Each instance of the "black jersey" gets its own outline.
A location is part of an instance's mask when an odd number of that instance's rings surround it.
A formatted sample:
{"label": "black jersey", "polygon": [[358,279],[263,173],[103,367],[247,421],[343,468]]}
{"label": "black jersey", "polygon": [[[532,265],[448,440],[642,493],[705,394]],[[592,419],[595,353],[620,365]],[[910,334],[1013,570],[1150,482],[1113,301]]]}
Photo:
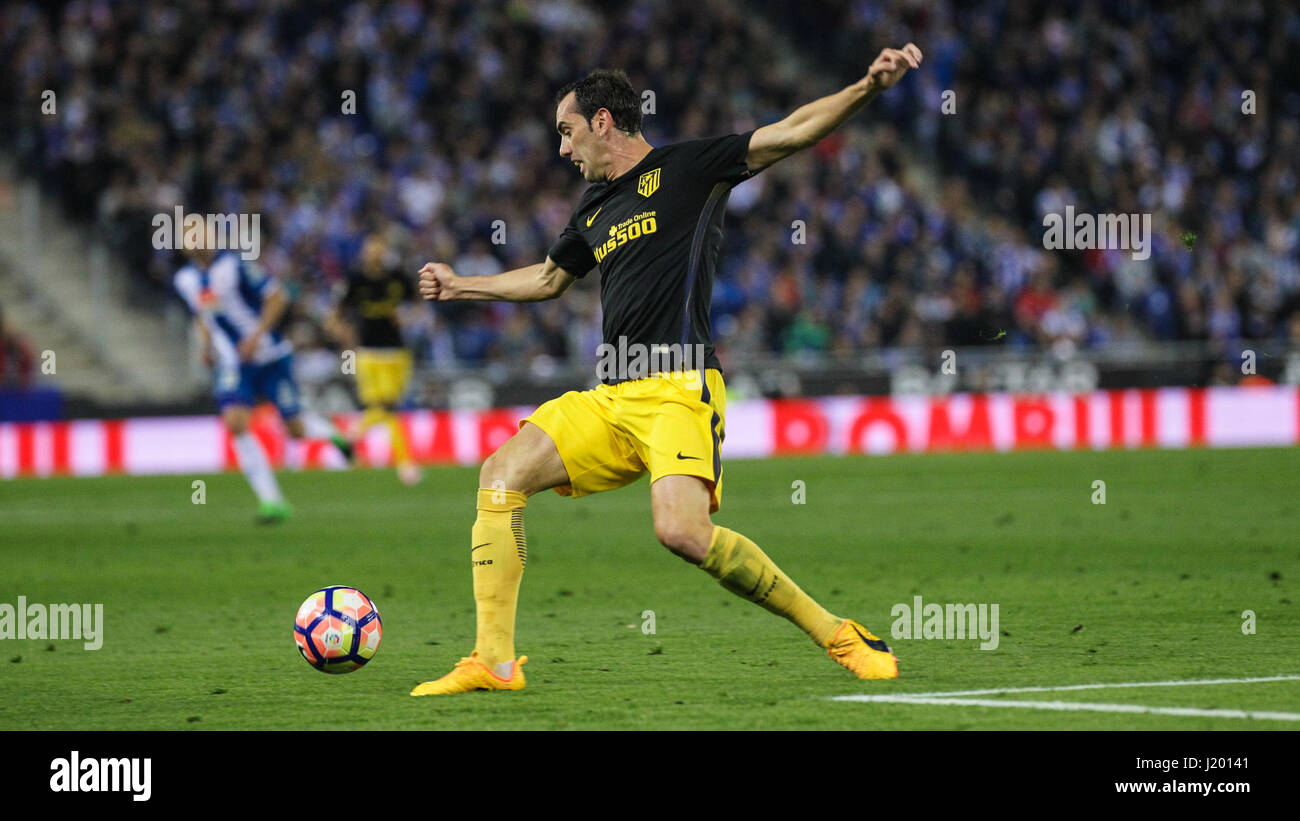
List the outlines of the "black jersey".
{"label": "black jersey", "polygon": [[359,326],[359,342],[362,347],[373,348],[400,348],[404,345],[397,318],[399,304],[415,299],[415,291],[409,280],[398,272],[390,270],[382,278],[373,278],[364,274],[354,274],[349,277],[341,304],[355,312]]}
{"label": "black jersey", "polygon": [[702,346],[705,368],[720,368],[710,336],[709,309],[723,236],[722,223],[730,188],[752,175],[745,161],[752,132],[721,137],[688,141],[652,149],[640,163],[613,181],[595,183],[586,190],[564,231],[547,255],[565,271],[580,278],[600,264],[604,342],[611,346]]}

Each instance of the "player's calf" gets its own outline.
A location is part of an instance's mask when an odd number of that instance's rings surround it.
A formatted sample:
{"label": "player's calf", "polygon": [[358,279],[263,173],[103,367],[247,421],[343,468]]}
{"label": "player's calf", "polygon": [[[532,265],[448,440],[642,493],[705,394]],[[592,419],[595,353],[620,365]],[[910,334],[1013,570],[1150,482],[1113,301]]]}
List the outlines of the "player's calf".
{"label": "player's calf", "polygon": [[554,442],[538,427],[529,423],[484,461],[477,493],[477,515],[471,531],[470,559],[476,608],[476,641],[474,653],[460,661],[452,672],[438,680],[422,684],[410,693],[415,696],[464,692],[482,689],[517,690],[525,686],[521,667],[527,656],[515,658],[514,635],[518,594],[527,558],[524,512],[529,494],[568,483],[569,479]]}
{"label": "player's calf", "polygon": [[268,458],[260,442],[249,430],[249,409],[242,405],[228,405],[222,412],[223,423],[229,431],[238,466],[258,498],[259,506],[255,521],[262,524],[272,524],[284,521],[289,517],[291,510],[284,500]]}
{"label": "player's calf", "polygon": [[294,439],[312,438],[330,441],[350,466],[356,463],[356,453],[353,443],[346,437],[328,420],[314,413],[299,413],[285,420],[286,427]]}

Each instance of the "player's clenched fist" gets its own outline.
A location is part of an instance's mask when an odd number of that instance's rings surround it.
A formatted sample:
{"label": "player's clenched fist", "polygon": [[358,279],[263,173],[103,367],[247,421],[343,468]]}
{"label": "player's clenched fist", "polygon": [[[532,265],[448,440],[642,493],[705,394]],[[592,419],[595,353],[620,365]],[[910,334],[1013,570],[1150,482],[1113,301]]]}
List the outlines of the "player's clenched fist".
{"label": "player's clenched fist", "polygon": [[444,263],[428,262],[419,270],[419,292],[425,300],[443,301],[454,298],[449,287],[455,275],[450,266]]}
{"label": "player's clenched fist", "polygon": [[919,68],[923,56],[919,48],[914,43],[909,43],[901,49],[885,48],[871,65],[864,81],[874,90],[884,90],[893,86],[902,78],[909,68]]}

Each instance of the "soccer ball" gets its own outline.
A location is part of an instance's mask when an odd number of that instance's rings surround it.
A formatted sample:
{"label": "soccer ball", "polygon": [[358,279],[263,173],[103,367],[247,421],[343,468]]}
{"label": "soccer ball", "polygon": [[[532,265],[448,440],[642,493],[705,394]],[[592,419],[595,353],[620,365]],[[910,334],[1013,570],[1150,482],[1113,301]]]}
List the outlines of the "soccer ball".
{"label": "soccer ball", "polygon": [[372,601],[359,590],[346,586],[329,586],[316,591],[303,602],[297,613],[294,630],[295,641],[303,658],[316,669],[326,673],[337,674],[350,672],[363,666],[376,654],[381,639],[382,624],[378,610]]}

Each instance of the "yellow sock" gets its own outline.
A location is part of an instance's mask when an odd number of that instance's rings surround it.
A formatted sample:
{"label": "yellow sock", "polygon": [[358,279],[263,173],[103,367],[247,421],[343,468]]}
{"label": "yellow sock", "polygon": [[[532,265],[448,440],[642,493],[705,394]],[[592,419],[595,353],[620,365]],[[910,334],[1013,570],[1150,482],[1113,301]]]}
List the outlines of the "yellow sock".
{"label": "yellow sock", "polygon": [[365,409],[361,422],[360,430],[363,433],[376,424],[384,420],[388,415],[387,411],[381,407],[373,406]]}
{"label": "yellow sock", "polygon": [[477,609],[477,630],[476,649],[482,662],[490,667],[514,659],[514,630],[518,593],[527,557],[523,518],[526,496],[516,491],[479,488],[477,496],[477,517],[472,529],[472,546],[471,555],[474,593]]}
{"label": "yellow sock", "polygon": [[744,536],[728,529],[715,526],[709,550],[700,567],[719,581],[722,586],[741,597],[789,620],[801,628],[819,645],[825,648],[843,621],[828,612],[790,580],[756,544]]}
{"label": "yellow sock", "polygon": [[366,409],[362,417],[361,428],[362,433],[377,424],[384,423],[389,431],[390,445],[394,465],[399,466],[410,462],[410,452],[400,421],[396,414],[383,407],[375,406]]}
{"label": "yellow sock", "polygon": [[394,465],[399,466],[410,463],[411,459],[407,441],[404,435],[400,419],[395,413],[389,413],[385,416],[390,435],[390,444]]}

